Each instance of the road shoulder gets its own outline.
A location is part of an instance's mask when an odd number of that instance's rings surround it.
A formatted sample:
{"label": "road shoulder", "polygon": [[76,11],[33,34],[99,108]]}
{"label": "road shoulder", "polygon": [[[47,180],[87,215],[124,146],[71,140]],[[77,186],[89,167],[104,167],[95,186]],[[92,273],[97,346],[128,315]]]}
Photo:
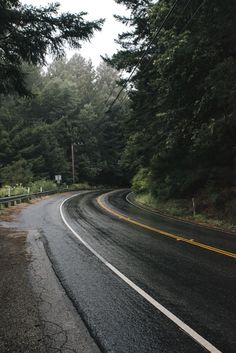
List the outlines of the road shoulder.
{"label": "road shoulder", "polygon": [[1,251],[0,264],[0,311],[1,315],[0,326],[0,352],[4,353],[8,352],[12,353],[25,352],[45,353],[46,350],[43,338],[41,319],[36,300],[29,277],[28,271],[30,260],[27,250],[26,241],[27,233],[20,230],[9,228],[0,228],[0,247]]}
{"label": "road shoulder", "polygon": [[[53,352],[68,353],[99,353],[100,351],[96,344],[90,335],[84,323],[66,294],[55,274],[50,261],[45,250],[41,235],[37,229],[22,230],[28,225],[21,225],[21,229],[17,229],[13,218],[20,212],[19,208],[15,208],[2,217],[2,223],[0,229],[0,248],[3,255],[0,259],[0,272],[1,276],[0,285],[0,310],[1,314],[0,327],[0,353],[4,353],[8,352],[15,353],[26,352],[49,353]],[[20,210],[26,206],[21,205]]]}

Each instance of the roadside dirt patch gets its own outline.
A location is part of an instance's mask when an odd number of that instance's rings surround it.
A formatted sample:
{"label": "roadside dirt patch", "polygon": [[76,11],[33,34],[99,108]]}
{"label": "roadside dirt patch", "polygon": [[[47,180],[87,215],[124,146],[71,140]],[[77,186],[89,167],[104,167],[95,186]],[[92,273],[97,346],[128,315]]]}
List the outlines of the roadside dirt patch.
{"label": "roadside dirt patch", "polygon": [[16,206],[14,206],[1,210],[0,217],[0,221],[10,222],[14,220],[18,213],[19,214],[23,208],[27,207],[28,204],[23,203]]}
{"label": "roadside dirt patch", "polygon": [[30,205],[35,204],[42,200],[46,199],[51,196],[45,196],[41,198],[36,198],[27,203],[22,203],[15,206],[10,206],[12,207],[2,209],[0,212],[0,222],[2,221],[9,222],[13,221],[15,218],[22,210]]}
{"label": "roadside dirt patch", "polygon": [[[22,231],[13,229],[0,227],[0,317],[0,353],[22,353],[30,352],[45,353],[41,328],[41,324],[37,306],[29,278],[28,271],[29,256],[26,250],[26,239],[27,233]],[[13,217],[14,213],[10,212],[6,217]]]}

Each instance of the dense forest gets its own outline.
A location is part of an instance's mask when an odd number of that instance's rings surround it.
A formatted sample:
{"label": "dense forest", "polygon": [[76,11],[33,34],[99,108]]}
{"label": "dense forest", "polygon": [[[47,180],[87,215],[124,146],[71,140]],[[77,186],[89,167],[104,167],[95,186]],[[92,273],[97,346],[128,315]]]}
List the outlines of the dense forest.
{"label": "dense forest", "polygon": [[[76,180],[85,180],[95,184],[123,186],[131,184],[136,191],[151,194],[155,199],[188,198],[196,197],[206,199],[206,204],[222,210],[227,215],[234,216],[236,187],[235,182],[236,170],[236,0],[201,0],[160,0],[156,2],[149,0],[115,0],[129,8],[129,17],[117,17],[117,20],[128,25],[127,32],[119,34],[120,50],[110,58],[106,57],[97,69],[78,54],[69,60],[62,58],[55,60],[49,67],[42,69],[42,61],[22,56],[22,62],[17,62],[22,86],[12,85],[2,92],[0,100],[0,179],[5,183],[26,183],[30,180],[40,178],[54,178],[54,174],[62,174],[65,183],[72,182],[71,169],[71,144],[75,151]],[[94,29],[100,29],[101,21],[90,25],[89,37]],[[0,47],[6,51],[0,38]],[[7,59],[1,56],[1,62]]]}
{"label": "dense forest", "polygon": [[202,197],[214,207],[223,209],[225,213],[236,215],[235,191],[236,169],[236,25],[236,4],[235,0],[189,1],[162,0],[155,2],[148,0],[135,1],[129,0],[116,0],[125,5],[132,12],[129,18],[117,18],[122,22],[130,25],[130,30],[118,36],[121,49],[109,62],[117,69],[131,71],[131,79],[129,80],[131,105],[131,116],[128,126],[128,139],[122,157],[122,164],[131,169],[134,175],[133,184],[138,191],[149,192],[157,198],[181,198]]}
{"label": "dense forest", "polygon": [[115,70],[103,63],[94,71],[92,64],[79,55],[75,55],[69,60],[63,59],[55,61],[48,67],[46,73],[39,68],[25,67],[27,74],[27,87],[32,93],[32,97],[1,97],[0,115],[1,137],[0,141],[1,161],[1,179],[6,183],[26,183],[35,178],[46,178],[53,179],[58,174],[62,175],[63,182],[72,183],[71,162],[71,148],[73,143],[75,163],[75,181],[87,181],[91,183],[97,183],[121,185],[124,181],[124,174],[119,163],[120,156],[125,146],[124,131],[124,121],[127,115],[127,109],[125,105],[116,104],[111,114],[107,112],[105,104],[112,90],[115,97],[118,88],[116,82],[118,75]]}
{"label": "dense forest", "polygon": [[[90,39],[96,30],[100,30],[103,23],[102,19],[90,22],[84,19],[85,13],[73,14],[59,12],[59,4],[50,4],[45,8],[22,5],[18,0],[0,2],[0,165],[0,179],[3,184],[28,184],[31,180],[46,179],[54,179],[55,175],[61,174],[63,183],[72,183],[71,167],[72,147],[74,152],[75,176],[74,181],[87,181],[91,183],[98,183],[119,185],[125,182],[125,176],[118,162],[125,144],[124,135],[124,121],[127,115],[127,106],[118,102],[114,107],[112,114],[107,111],[106,101],[116,96],[118,88],[117,83],[119,79],[117,71],[103,63],[95,70],[92,65],[78,54],[67,60],[64,55],[65,44],[75,49],[79,49],[82,42]],[[48,54],[52,54],[55,59],[51,64],[46,66]]]}

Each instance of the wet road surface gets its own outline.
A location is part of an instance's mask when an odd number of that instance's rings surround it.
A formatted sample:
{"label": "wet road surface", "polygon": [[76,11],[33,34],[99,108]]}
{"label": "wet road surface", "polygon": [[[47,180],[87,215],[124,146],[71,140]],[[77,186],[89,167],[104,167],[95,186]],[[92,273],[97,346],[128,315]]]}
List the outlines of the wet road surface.
{"label": "wet road surface", "polygon": [[[236,351],[236,307],[235,300],[236,278],[236,259],[160,235],[152,231],[127,222],[109,213],[100,207],[96,199],[102,192],[92,192],[83,192],[67,201],[62,208],[65,219],[75,232],[99,254],[136,285],[161,304],[222,352],[229,353]],[[100,348],[102,352],[129,353],[185,352],[190,353],[207,351],[198,343],[117,276],[81,243],[63,223],[60,216],[60,205],[66,196],[56,196],[29,208],[24,215],[32,227],[38,227],[45,240],[49,255],[57,275]],[[110,208],[142,223],[229,251],[234,252],[236,239],[233,235],[224,234],[165,218],[137,208],[126,201],[127,190],[113,192],[102,199]]]}

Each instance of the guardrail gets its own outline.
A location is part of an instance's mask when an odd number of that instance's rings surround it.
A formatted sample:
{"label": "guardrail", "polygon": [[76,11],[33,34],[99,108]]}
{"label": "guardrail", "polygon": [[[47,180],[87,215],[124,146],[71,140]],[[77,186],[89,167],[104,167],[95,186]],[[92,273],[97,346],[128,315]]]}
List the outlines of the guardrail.
{"label": "guardrail", "polygon": [[4,197],[0,198],[0,210],[8,207],[16,205],[23,202],[28,202],[33,199],[35,198],[53,194],[60,192],[66,191],[68,190],[52,190],[50,191],[39,192],[28,194],[26,194],[16,195],[8,197]]}
{"label": "guardrail", "polygon": [[87,187],[89,188],[73,189],[64,188],[62,189],[52,190],[34,193],[17,195],[4,197],[0,198],[0,213],[2,209],[17,205],[23,202],[31,202],[29,201],[35,198],[58,193],[69,192],[76,191],[89,190],[93,190],[97,188],[95,187]]}

